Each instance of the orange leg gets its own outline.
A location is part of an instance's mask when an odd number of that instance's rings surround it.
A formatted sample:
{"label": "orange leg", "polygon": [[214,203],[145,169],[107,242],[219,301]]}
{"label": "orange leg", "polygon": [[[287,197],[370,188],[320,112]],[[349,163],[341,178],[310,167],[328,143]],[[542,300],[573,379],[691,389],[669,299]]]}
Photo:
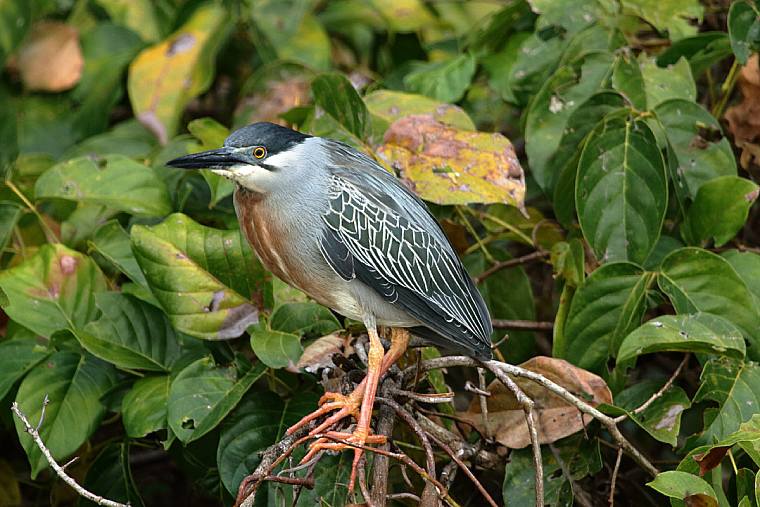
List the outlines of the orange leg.
{"label": "orange leg", "polygon": [[[385,436],[370,435],[370,425],[376,391],[380,379],[407,348],[409,337],[408,330],[401,328],[392,329],[391,346],[386,354],[383,354],[383,348],[374,326],[367,326],[370,340],[370,349],[368,353],[368,374],[350,395],[346,396],[338,393],[326,393],[320,401],[322,405],[318,410],[304,418],[287,431],[291,433],[315,418],[337,409],[338,411],[312,431],[311,435],[323,433],[336,423],[349,415],[356,417],[356,411],[360,407],[356,429],[351,434],[329,431],[325,434],[331,437],[346,440],[346,444],[335,442],[325,438],[318,440],[311,445],[309,451],[302,462],[308,461],[317,453],[323,450],[337,451],[350,448],[354,450],[354,458],[349,486],[349,490],[353,490],[357,469],[363,450],[353,447],[349,443],[362,445],[369,444],[381,444],[385,442]],[[329,403],[322,403],[329,399],[335,400]]]}

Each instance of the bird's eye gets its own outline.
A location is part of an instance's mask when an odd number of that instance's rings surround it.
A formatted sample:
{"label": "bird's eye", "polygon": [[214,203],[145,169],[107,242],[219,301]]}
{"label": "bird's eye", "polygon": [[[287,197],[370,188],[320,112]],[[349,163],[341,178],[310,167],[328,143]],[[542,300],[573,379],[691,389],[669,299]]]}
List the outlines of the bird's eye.
{"label": "bird's eye", "polygon": [[263,147],[259,146],[254,148],[253,147],[252,153],[255,158],[260,159],[264,158],[266,155],[266,149]]}

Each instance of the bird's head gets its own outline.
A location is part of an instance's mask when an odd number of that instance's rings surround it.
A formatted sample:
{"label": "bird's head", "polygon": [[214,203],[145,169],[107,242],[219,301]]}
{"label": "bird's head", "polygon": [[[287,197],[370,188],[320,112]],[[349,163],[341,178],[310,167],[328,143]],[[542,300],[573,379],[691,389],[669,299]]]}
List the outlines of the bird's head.
{"label": "bird's head", "polygon": [[252,191],[266,193],[289,180],[295,175],[286,174],[290,168],[298,168],[308,163],[308,149],[303,145],[312,137],[276,124],[265,122],[260,122],[243,127],[235,131],[226,139],[222,148],[191,154],[171,160],[166,164],[172,167],[191,169],[205,168],[234,181],[238,184]]}

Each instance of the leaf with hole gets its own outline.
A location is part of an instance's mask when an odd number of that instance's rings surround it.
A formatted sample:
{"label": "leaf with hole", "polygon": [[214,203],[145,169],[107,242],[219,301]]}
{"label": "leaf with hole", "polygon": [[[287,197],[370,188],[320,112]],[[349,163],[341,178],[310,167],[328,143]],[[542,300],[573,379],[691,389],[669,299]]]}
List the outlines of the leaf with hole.
{"label": "leaf with hole", "polygon": [[683,315],[666,315],[655,318],[645,323],[625,337],[618,352],[618,361],[623,362],[641,355],[656,352],[690,352],[723,355],[740,359],[745,356],[745,345],[742,332],[729,321],[719,316],[706,313],[696,313]]}
{"label": "leaf with hole", "polygon": [[167,408],[168,425],[181,442],[186,444],[198,439],[213,429],[232,411],[252,385],[265,374],[266,368],[258,364],[239,379],[235,368],[217,366],[211,358],[207,357],[193,362],[178,373],[170,384]]}

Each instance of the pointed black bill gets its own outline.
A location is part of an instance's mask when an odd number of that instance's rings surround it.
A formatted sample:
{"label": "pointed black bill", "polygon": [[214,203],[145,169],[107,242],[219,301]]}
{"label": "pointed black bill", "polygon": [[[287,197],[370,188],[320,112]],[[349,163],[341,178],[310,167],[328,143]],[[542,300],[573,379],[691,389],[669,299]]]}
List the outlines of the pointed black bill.
{"label": "pointed black bill", "polygon": [[239,156],[234,148],[225,147],[219,149],[211,150],[188,155],[174,159],[166,163],[168,166],[187,169],[200,169],[204,168],[215,169],[226,168],[238,164],[248,162]]}

